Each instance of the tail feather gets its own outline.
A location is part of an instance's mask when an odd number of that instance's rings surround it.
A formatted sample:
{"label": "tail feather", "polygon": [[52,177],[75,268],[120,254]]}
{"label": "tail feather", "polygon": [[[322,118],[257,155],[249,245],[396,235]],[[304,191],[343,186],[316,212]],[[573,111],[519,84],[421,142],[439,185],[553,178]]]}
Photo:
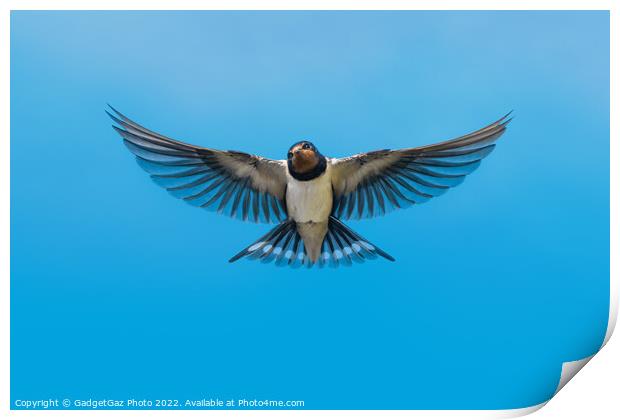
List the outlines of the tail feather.
{"label": "tail feather", "polygon": [[[341,262],[348,266],[353,262],[362,262],[366,259],[375,259],[378,255],[390,261],[396,261],[393,257],[355,232],[335,217],[330,216],[328,234],[326,238],[328,245],[333,244],[330,248],[331,252],[324,252],[321,257],[325,263],[329,263],[333,265],[337,265]],[[335,238],[335,243],[330,239]]]}
{"label": "tail feather", "polygon": [[295,228],[295,224],[293,220],[288,220],[279,224],[273,229],[246,248],[238,253],[229,260],[230,263],[234,262],[246,256],[249,256],[257,258],[261,258],[270,254],[274,251],[274,247],[275,245],[274,240],[280,239],[282,233],[289,233]]}
{"label": "tail feather", "polygon": [[[302,239],[298,232],[296,223],[292,219],[283,222],[231,258],[229,262],[234,262],[244,257],[252,259],[258,259],[265,263],[273,262],[279,266],[299,267],[303,266],[310,267],[314,265],[307,253]],[[380,256],[390,261],[395,261],[393,257],[352,230],[334,217],[330,216],[327,233],[322,243],[321,254],[315,265],[321,267],[336,267],[340,265],[350,265]]]}

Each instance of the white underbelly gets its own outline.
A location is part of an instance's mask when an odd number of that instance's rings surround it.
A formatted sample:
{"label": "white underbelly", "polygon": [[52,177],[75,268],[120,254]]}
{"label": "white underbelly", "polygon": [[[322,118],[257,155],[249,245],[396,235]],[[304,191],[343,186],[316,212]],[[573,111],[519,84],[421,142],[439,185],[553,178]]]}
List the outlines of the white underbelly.
{"label": "white underbelly", "polygon": [[314,180],[306,181],[299,181],[289,176],[286,195],[286,201],[288,213],[291,218],[300,223],[311,222],[321,222],[327,220],[331,212],[332,208],[333,194],[331,182],[328,171]]}

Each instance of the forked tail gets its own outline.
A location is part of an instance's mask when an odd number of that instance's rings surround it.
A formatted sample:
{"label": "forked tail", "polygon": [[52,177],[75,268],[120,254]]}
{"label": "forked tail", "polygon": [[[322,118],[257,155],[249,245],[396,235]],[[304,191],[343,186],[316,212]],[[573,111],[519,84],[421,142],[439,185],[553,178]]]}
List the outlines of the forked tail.
{"label": "forked tail", "polygon": [[[260,260],[266,263],[274,261],[276,265],[297,267],[302,266],[310,267],[314,265],[308,256],[303,241],[297,230],[297,223],[290,219],[280,224],[246,248],[231,258],[229,262],[234,262],[243,257]],[[379,256],[391,261],[396,261],[391,256],[353,231],[336,218],[330,215],[328,226],[328,230],[321,247],[321,253],[316,265],[320,267],[326,266],[335,267],[342,265],[350,265],[354,262],[363,262],[369,259],[374,259]]]}

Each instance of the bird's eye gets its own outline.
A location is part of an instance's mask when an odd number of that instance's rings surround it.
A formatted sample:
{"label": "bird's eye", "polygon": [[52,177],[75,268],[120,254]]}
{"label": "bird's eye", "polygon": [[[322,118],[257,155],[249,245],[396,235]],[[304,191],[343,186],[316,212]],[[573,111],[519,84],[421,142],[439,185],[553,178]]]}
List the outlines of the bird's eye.
{"label": "bird's eye", "polygon": [[289,151],[287,154],[287,157],[290,158],[293,156],[293,153]]}
{"label": "bird's eye", "polygon": [[303,149],[310,149],[310,147],[311,147],[309,143],[304,143],[302,146]]}

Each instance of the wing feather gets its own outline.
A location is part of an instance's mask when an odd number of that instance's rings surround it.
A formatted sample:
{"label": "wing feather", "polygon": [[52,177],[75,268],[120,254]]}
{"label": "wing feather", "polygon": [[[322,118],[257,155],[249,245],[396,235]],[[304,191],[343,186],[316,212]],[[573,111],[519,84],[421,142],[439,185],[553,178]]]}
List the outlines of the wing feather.
{"label": "wing feather", "polygon": [[455,139],[421,147],[395,150],[380,150],[331,161],[333,174],[334,206],[332,214],[343,219],[372,217],[382,215],[391,210],[425,202],[444,193],[450,188],[460,184],[464,178],[478,168],[480,162],[494,150],[497,139],[505,132],[507,124],[511,121],[509,113],[493,123],[481,129]]}
{"label": "wing feather", "polygon": [[284,204],[286,185],[286,162],[281,160],[273,160],[237,151],[223,151],[195,146],[178,141],[145,128],[111,107],[112,113],[105,111],[116,125],[112,126],[123,139],[126,146],[135,156],[137,162],[142,169],[149,173],[154,182],[176,197],[196,206],[220,212],[239,219],[270,223],[283,220],[287,217]]}

